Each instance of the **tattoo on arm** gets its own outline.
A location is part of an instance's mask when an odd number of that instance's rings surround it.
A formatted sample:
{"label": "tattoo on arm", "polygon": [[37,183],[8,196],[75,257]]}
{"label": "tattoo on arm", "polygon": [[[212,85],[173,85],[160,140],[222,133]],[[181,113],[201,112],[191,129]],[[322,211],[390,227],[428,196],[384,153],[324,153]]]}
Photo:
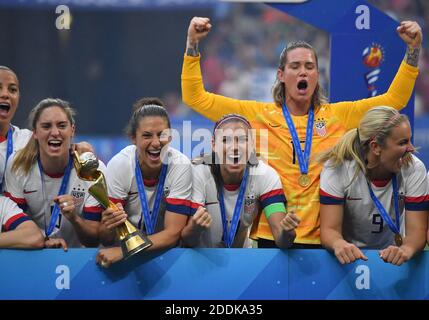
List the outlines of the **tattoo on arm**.
{"label": "tattoo on arm", "polygon": [[407,50],[404,59],[406,63],[412,66],[417,67],[418,65],[418,61],[420,50],[420,48],[413,48],[407,47]]}
{"label": "tattoo on arm", "polygon": [[193,46],[189,46],[186,53],[189,57],[190,56],[196,57],[200,54],[199,53],[198,43],[194,44]]}

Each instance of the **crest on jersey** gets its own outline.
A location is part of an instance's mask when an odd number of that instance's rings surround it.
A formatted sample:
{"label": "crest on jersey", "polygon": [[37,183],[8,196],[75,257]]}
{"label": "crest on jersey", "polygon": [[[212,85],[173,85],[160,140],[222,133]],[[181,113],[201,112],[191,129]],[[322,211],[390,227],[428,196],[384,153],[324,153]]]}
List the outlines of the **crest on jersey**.
{"label": "crest on jersey", "polygon": [[244,213],[247,214],[252,214],[255,210],[256,202],[256,198],[254,194],[250,194],[246,195],[244,203]]}
{"label": "crest on jersey", "polygon": [[325,136],[327,131],[326,126],[326,121],[323,119],[317,119],[315,123],[316,132],[319,136],[323,137]]}
{"label": "crest on jersey", "polygon": [[244,227],[249,227],[252,223],[254,219],[254,216],[256,212],[256,198],[255,196],[252,192],[251,194],[247,194],[245,197],[243,209],[243,214],[241,218],[241,221]]}
{"label": "crest on jersey", "polygon": [[164,189],[164,198],[167,198],[169,196],[170,192],[170,188],[167,186],[165,186]]}
{"label": "crest on jersey", "polygon": [[71,195],[74,197],[75,201],[75,205],[78,205],[84,202],[85,196],[85,192],[83,188],[75,188],[71,191]]}

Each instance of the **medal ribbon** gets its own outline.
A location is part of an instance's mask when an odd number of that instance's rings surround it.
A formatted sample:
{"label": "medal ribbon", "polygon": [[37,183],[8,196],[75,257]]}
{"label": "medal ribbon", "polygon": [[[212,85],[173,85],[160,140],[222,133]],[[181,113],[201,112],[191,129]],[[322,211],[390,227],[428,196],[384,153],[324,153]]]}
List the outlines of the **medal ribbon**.
{"label": "medal ribbon", "polygon": [[374,193],[369,182],[368,183],[369,191],[373,202],[380,214],[382,218],[386,223],[393,233],[398,234],[400,233],[400,228],[399,223],[400,219],[399,206],[399,197],[398,190],[397,179],[396,175],[393,175],[392,179],[393,195],[395,214],[396,223],[394,223],[392,219],[388,213]]}
{"label": "medal ribbon", "polygon": [[311,150],[312,141],[313,133],[314,113],[313,106],[309,109],[307,125],[306,130],[305,147],[303,153],[302,151],[299,138],[291,116],[289,111],[287,108],[285,103],[283,103],[282,108],[284,117],[289,130],[292,137],[292,141],[298,158],[298,162],[301,174],[307,174],[308,172],[309,162]]}
{"label": "medal ribbon", "polygon": [[[71,156],[69,156],[69,161],[64,173],[59,191],[58,196],[66,194],[65,193],[68,185],[71,172],[73,163],[73,160]],[[54,207],[52,211],[51,217],[47,231],[45,226],[45,234],[48,238],[53,231],[59,215],[60,213],[60,208],[58,204],[54,202]],[[46,194],[46,190],[43,171],[41,163],[38,157],[38,165],[41,178],[42,182],[42,189],[43,195],[45,199],[44,199],[47,203]]]}
{"label": "medal ribbon", "polygon": [[[146,233],[149,235],[155,233],[156,224],[157,222],[160,205],[162,199],[164,186],[166,177],[167,168],[167,164],[162,164],[161,170],[157,187],[156,191],[155,200],[152,212],[150,213],[145,191],[144,186],[142,174],[138,159],[137,152],[136,150],[135,159],[135,174],[138,190],[142,211],[142,219],[143,217],[146,229]],[[141,226],[139,223],[139,229]]]}
{"label": "medal ribbon", "polygon": [[236,204],[234,210],[230,229],[228,234],[228,224],[225,206],[224,200],[223,189],[222,185],[219,191],[219,201],[222,221],[223,229],[223,237],[226,247],[230,248],[232,246],[238,225],[239,219],[241,214],[241,210],[243,205],[243,201],[248,179],[248,172],[249,170],[247,165],[241,182],[239,192],[237,198]]}

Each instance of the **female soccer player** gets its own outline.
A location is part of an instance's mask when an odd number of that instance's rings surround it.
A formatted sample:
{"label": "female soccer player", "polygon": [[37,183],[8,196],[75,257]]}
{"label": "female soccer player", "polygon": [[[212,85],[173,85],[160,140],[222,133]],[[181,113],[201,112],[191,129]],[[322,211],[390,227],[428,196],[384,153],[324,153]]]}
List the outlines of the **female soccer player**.
{"label": "female soccer player", "polygon": [[193,172],[193,206],[196,212],[189,220],[182,233],[183,245],[194,247],[251,247],[249,233],[254,219],[260,210],[264,211],[278,247],[284,248],[292,246],[295,236],[295,229],[301,220],[292,212],[286,215],[285,198],[279,176],[275,170],[261,161],[256,159],[251,133],[250,123],[242,116],[234,114],[229,114],[220,119],[215,125],[212,143],[213,153],[196,161]]}
{"label": "female soccer player", "polygon": [[321,156],[321,162],[327,161],[321,175],[320,199],[321,207],[321,241],[326,248],[331,249],[342,264],[352,262],[358,259],[367,259],[360,249],[380,249],[380,256],[385,262],[401,265],[424,247],[427,227],[427,217],[429,206],[429,188],[424,164],[412,154],[415,150],[411,142],[411,130],[408,118],[391,107],[377,107],[367,112],[357,129],[352,129],[342,138],[334,148]]}
{"label": "female soccer player", "polygon": [[[47,98],[41,101],[31,110],[30,121],[33,132],[32,136],[24,148],[11,157],[6,170],[6,183],[5,194],[19,205],[36,223],[45,233],[47,247],[63,247],[66,251],[67,247],[97,246],[99,242],[98,232],[102,209],[97,201],[87,192],[92,183],[79,179],[73,166],[73,161],[71,151],[71,143],[75,130],[74,112],[69,103],[60,99]],[[100,161],[100,169],[105,171],[105,166]]]}
{"label": "female soccer player", "polygon": [[[121,210],[106,209],[103,213],[101,233],[103,245],[115,244],[115,233],[114,228],[128,219],[136,227],[146,233],[153,244],[148,250],[167,249],[177,245],[183,228],[190,213],[191,204],[192,172],[191,163],[187,157],[168,145],[171,140],[169,117],[162,101],[157,98],[143,98],[136,102],[133,113],[126,130],[133,144],[125,148],[112,158],[107,166],[107,182],[111,199]],[[120,246],[115,246],[111,248],[101,249],[97,257],[97,262],[106,267],[124,257]]]}

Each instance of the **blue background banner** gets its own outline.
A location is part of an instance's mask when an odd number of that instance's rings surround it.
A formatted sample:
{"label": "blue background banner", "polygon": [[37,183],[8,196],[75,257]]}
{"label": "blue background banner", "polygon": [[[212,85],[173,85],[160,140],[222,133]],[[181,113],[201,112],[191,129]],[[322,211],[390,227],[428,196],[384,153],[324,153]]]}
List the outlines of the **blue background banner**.
{"label": "blue background banner", "polygon": [[208,7],[213,6],[216,0],[140,0],[0,0],[0,6],[6,7],[33,8],[49,8],[64,5],[70,6],[70,8],[77,9],[148,9],[181,8],[179,7],[187,8],[191,7],[196,8]]}
{"label": "blue background banner", "polygon": [[345,299],[429,299],[429,253],[425,252],[399,267],[384,263],[378,256],[377,251],[368,250],[364,253],[370,258],[367,262],[361,261],[342,267],[332,254],[324,250],[235,249],[173,249],[160,254],[143,254],[117,264],[108,269],[103,269],[95,264],[97,249],[71,249],[67,252],[57,249],[47,249],[36,251],[14,250],[0,250],[0,300],[21,299],[45,299],[49,300],[90,299],[106,299],[185,300],[230,300]]}

